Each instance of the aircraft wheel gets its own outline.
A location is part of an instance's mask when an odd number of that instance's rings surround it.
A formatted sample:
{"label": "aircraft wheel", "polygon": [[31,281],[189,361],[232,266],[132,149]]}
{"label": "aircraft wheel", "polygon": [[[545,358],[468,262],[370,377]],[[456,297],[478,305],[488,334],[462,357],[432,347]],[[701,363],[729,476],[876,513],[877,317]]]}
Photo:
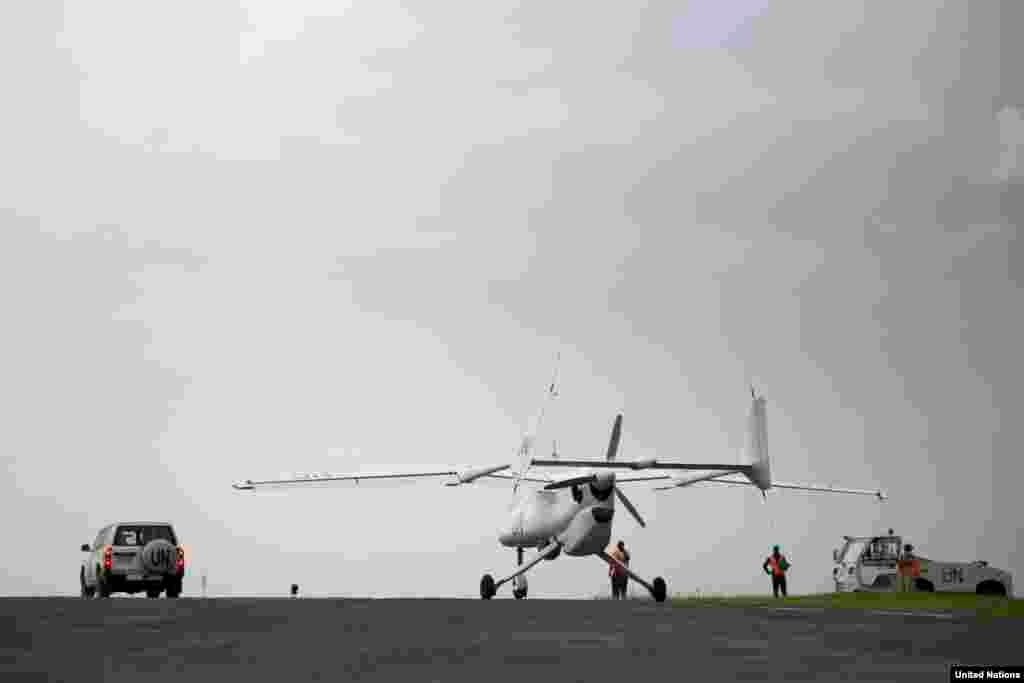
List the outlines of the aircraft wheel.
{"label": "aircraft wheel", "polygon": [[527,597],[527,589],[522,589],[513,591],[514,598],[518,600],[523,599]]}
{"label": "aircraft wheel", "polygon": [[665,602],[667,595],[667,588],[666,583],[662,577],[656,577],[653,581],[653,596],[656,602]]}
{"label": "aircraft wheel", "polygon": [[481,598],[485,600],[491,599],[496,594],[496,590],[494,578],[489,574],[485,574],[482,578],[480,584],[480,590]]}

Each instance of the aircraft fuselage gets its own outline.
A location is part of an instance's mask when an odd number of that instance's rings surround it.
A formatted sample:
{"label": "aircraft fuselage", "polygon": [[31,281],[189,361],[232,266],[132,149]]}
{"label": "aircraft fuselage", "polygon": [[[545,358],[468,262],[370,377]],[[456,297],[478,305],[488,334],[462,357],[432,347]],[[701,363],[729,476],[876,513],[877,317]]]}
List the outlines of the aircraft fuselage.
{"label": "aircraft fuselage", "polygon": [[614,472],[601,472],[596,484],[580,484],[569,489],[557,490],[539,490],[524,495],[510,512],[508,518],[499,535],[499,541],[503,546],[519,548],[542,548],[557,539],[562,545],[562,551],[571,556],[579,556],[599,553],[607,547],[611,538],[611,525],[614,514]]}

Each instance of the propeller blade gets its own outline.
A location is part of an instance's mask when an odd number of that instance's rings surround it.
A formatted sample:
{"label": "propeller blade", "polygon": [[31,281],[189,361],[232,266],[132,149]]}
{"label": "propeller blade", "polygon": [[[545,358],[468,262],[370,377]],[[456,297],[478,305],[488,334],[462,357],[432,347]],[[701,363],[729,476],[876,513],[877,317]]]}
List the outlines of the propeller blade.
{"label": "propeller blade", "polygon": [[568,488],[575,485],[591,483],[596,480],[596,476],[591,474],[592,475],[587,475],[569,478],[548,484],[544,486],[544,490],[552,490]]}
{"label": "propeller blade", "polygon": [[619,414],[616,418],[613,427],[606,456],[606,460],[610,462],[615,460],[620,441],[623,415]]}
{"label": "propeller blade", "polygon": [[623,492],[616,486],[614,490],[618,499],[631,514],[641,527],[646,527],[646,524],[636,509]]}

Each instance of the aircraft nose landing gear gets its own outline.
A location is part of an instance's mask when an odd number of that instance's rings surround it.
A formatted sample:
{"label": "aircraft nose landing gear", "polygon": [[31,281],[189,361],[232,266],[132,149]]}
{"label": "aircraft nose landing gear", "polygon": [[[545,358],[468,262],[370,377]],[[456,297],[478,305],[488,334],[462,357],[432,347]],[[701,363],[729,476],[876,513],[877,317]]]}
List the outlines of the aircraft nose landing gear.
{"label": "aircraft nose landing gear", "polygon": [[481,598],[486,600],[492,598],[496,593],[496,587],[494,579],[490,574],[485,574],[482,578],[480,584],[480,590]]}
{"label": "aircraft nose landing gear", "polygon": [[496,582],[491,575],[486,574],[482,577],[480,585],[481,598],[487,600],[493,597],[500,586],[508,582],[513,581],[513,594],[516,599],[524,599],[527,594],[527,583],[524,575],[531,568],[546,558],[554,552],[560,549],[560,543],[554,539],[550,544],[541,549],[537,556],[523,565],[523,548],[518,548],[517,557],[519,565],[514,573]]}
{"label": "aircraft nose landing gear", "polygon": [[[518,600],[525,598],[527,595],[528,588],[525,574],[521,574],[514,577],[512,581],[513,585],[513,597]],[[523,561],[523,548],[519,547],[517,550],[517,567],[522,567]]]}
{"label": "aircraft nose landing gear", "polygon": [[513,580],[513,597],[518,600],[527,597],[528,588],[525,574],[515,577]]}

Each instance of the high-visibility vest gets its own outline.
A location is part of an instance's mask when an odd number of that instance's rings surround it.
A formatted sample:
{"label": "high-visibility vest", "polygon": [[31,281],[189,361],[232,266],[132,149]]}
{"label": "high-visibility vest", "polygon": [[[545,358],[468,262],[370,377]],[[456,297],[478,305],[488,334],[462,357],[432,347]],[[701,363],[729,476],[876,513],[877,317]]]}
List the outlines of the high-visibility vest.
{"label": "high-visibility vest", "polygon": [[[609,570],[609,576],[623,576],[627,574],[619,565],[610,565]],[[624,564],[625,564],[625,554],[616,547],[610,554],[615,559]]]}
{"label": "high-visibility vest", "polygon": [[920,560],[913,556],[906,556],[897,562],[898,574],[902,576],[920,576]]}
{"label": "high-visibility vest", "polygon": [[784,571],[780,565],[780,560],[784,561],[784,556],[780,555],[777,559],[774,555],[768,557],[768,562],[771,568],[773,575],[778,576],[784,576]]}

